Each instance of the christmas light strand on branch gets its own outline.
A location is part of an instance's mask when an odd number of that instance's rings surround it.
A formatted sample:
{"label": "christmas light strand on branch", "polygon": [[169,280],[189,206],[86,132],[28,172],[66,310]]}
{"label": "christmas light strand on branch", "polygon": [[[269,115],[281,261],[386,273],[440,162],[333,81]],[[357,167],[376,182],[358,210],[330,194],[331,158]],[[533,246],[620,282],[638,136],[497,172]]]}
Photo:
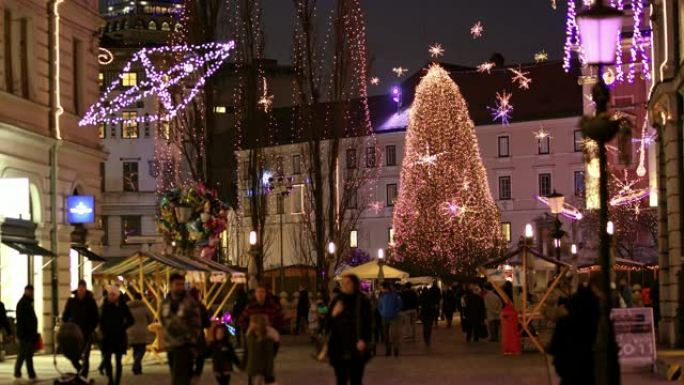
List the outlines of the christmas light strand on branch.
{"label": "christmas light strand on branch", "polygon": [[489,74],[491,73],[491,69],[492,69],[497,65],[493,62],[485,62],[481,64],[480,63],[477,67],[477,71],[480,73],[484,73],[485,71],[488,75]]}
{"label": "christmas light strand on branch", "polygon": [[397,77],[403,77],[408,71],[408,69],[400,66],[398,67],[393,67],[392,72],[394,72]]}
{"label": "christmas light strand on branch", "polygon": [[536,53],[535,52],[534,59],[537,64],[538,63],[546,62],[548,59],[548,53],[544,50],[542,48],[542,50]]}
{"label": "christmas light strand on branch", "polygon": [[[114,80],[96,103],[91,106],[79,124],[80,126],[93,125],[98,123],[149,122],[172,119],[191,102],[204,85],[207,78],[213,75],[228,57],[236,44],[232,41],[226,43],[208,43],[200,45],[179,45],[140,49],[124,67],[118,77]],[[158,113],[139,116],[133,119],[125,119],[117,114],[149,96],[157,96],[164,108]],[[142,66],[144,73],[141,80],[138,76],[137,81],[123,92],[116,92],[133,68],[138,65]],[[172,63],[165,68],[158,68],[152,63],[154,57],[154,61],[166,59]],[[183,60],[170,61],[169,56],[183,56]]]}
{"label": "christmas light strand on branch", "polygon": [[475,39],[479,38],[482,36],[484,29],[483,24],[479,21],[471,27],[470,32],[471,36]]}

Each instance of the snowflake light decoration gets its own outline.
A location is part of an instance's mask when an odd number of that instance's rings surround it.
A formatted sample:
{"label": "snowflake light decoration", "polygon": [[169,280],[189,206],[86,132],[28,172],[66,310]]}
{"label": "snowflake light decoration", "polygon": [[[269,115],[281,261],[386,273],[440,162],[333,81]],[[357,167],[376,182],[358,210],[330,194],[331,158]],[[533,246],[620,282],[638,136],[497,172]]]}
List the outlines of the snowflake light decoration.
{"label": "snowflake light decoration", "polygon": [[612,206],[633,205],[636,209],[640,201],[650,195],[650,188],[634,188],[640,181],[640,177],[633,180],[629,180],[627,170],[624,170],[624,178],[620,179],[614,175],[612,176],[619,189],[615,196],[612,197],[609,203]]}
{"label": "snowflake light decoration", "polygon": [[525,90],[529,89],[529,86],[532,81],[533,80],[527,76],[531,73],[520,69],[517,70],[509,67],[509,71],[515,75],[511,79],[513,83],[517,83],[520,89],[525,89]]}
{"label": "snowflake light decoration", "polygon": [[369,203],[368,208],[376,214],[379,214],[382,210],[384,206],[382,202],[378,201],[374,201],[374,202]]}
{"label": "snowflake light decoration", "polygon": [[273,101],[273,95],[268,95],[268,90],[267,81],[265,77],[262,78],[263,84],[263,92],[261,98],[258,100],[257,104],[261,106],[264,110],[264,112],[268,113],[272,105]]}
{"label": "snowflake light decoration", "polygon": [[437,58],[443,56],[445,51],[441,44],[437,43],[433,44],[435,45],[430,46],[429,50],[428,50],[432,58]]}
{"label": "snowflake light decoration", "polygon": [[471,36],[475,39],[481,37],[484,30],[484,28],[481,22],[479,21],[478,21],[471,27],[470,32]]}
{"label": "snowflake light decoration", "polygon": [[506,91],[501,92],[497,92],[496,97],[496,103],[495,107],[487,107],[491,112],[493,117],[493,121],[499,120],[502,125],[508,125],[510,121],[511,115],[512,110],[513,112],[513,106],[509,103],[512,95]]}
{"label": "snowflake light decoration", "polygon": [[536,139],[541,140],[542,140],[548,137],[548,138],[552,138],[551,137],[548,131],[547,132],[543,126],[538,130],[533,132],[534,135]]}
{"label": "snowflake light decoration", "polygon": [[400,66],[399,67],[395,67],[391,70],[396,74],[397,77],[401,77],[405,75],[408,71],[408,69]]}
{"label": "snowflake light decoration", "polygon": [[[181,45],[145,48],[135,53],[129,62],[125,64],[117,79],[112,82],[96,103],[92,105],[79,123],[79,126],[94,125],[101,122],[115,123],[128,122],[149,122],[172,119],[194,98],[204,85],[207,78],[213,75],[228,57],[235,44],[232,40],[226,43],[213,42],[200,45]],[[141,115],[134,119],[124,119],[117,115],[123,110],[150,96],[158,96],[161,106],[159,112]],[[118,92],[125,74],[130,73],[132,66],[141,66],[144,72],[136,84]],[[181,56],[182,60],[171,60],[171,63],[163,67],[153,65],[153,60],[161,62]]]}
{"label": "snowflake light decoration", "polygon": [[489,74],[491,73],[491,69],[495,67],[497,65],[493,62],[485,62],[477,66],[477,70],[479,73],[483,73],[485,72]]}
{"label": "snowflake light decoration", "polygon": [[544,50],[542,48],[542,50],[536,53],[535,52],[534,59],[537,64],[538,63],[546,62],[548,59],[548,53]]}
{"label": "snowflake light decoration", "polygon": [[370,79],[370,83],[373,85],[379,85],[380,81],[381,80],[377,77],[373,77]]}

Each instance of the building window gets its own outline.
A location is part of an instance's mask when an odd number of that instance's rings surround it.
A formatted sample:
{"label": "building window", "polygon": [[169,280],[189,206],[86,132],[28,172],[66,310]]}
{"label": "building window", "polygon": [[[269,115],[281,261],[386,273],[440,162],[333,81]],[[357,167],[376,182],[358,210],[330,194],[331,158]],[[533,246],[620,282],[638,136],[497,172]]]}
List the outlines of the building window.
{"label": "building window", "polygon": [[353,248],[357,248],[358,246],[358,231],[356,230],[351,230],[350,233],[350,239],[349,237],[350,243],[350,247]]}
{"label": "building window", "polygon": [[584,138],[581,130],[575,130],[574,133],[574,151],[576,152],[580,152],[583,150],[583,146]]}
{"label": "building window", "polygon": [[133,111],[123,111],[122,114],[122,138],[131,139],[139,137],[138,124],[137,119],[137,112]]}
{"label": "building window", "polygon": [[545,154],[549,154],[550,152],[550,137],[547,135],[542,138],[538,139],[538,154],[542,155]]}
{"label": "building window", "polygon": [[[20,50],[20,60],[21,96],[28,99],[29,97],[29,43],[28,39],[29,32],[28,19],[23,17],[20,21],[20,38],[19,42]],[[81,95],[75,95],[76,97]]]}
{"label": "building window", "polygon": [[123,191],[131,192],[135,192],[139,191],[139,183],[138,162],[123,162]]}
{"label": "building window", "polygon": [[137,86],[137,73],[135,72],[126,72],[122,74],[122,86],[127,87],[132,87]]}
{"label": "building window", "polygon": [[164,31],[170,31],[170,26],[168,22],[164,21],[161,25],[161,30]]}
{"label": "building window", "polygon": [[182,30],[182,24],[180,23],[176,23],[174,27],[175,31],[178,32]]}
{"label": "building window", "polygon": [[304,205],[304,185],[294,185],[290,194],[292,198],[291,200],[292,214],[302,214]]}
{"label": "building window", "polygon": [[293,175],[297,175],[301,174],[301,156],[299,155],[293,155],[292,160],[292,173]]}
{"label": "building window", "polygon": [[508,243],[512,242],[511,241],[511,223],[509,222],[502,222],[501,224],[501,228],[503,239]]}
{"label": "building window", "polygon": [[510,200],[511,198],[511,176],[499,176],[499,200]]}
{"label": "building window", "polygon": [[144,136],[145,138],[149,138],[150,136],[150,127],[149,114],[145,114],[144,129]]}
{"label": "building window", "polygon": [[376,148],[374,147],[367,147],[366,150],[366,167],[368,168],[372,168],[376,167]]}
{"label": "building window", "polygon": [[387,200],[387,206],[394,206],[395,202],[397,198],[397,184],[387,184],[386,188]]}
{"label": "building window", "polygon": [[396,146],[394,145],[390,145],[386,146],[386,166],[396,166]]}
{"label": "building window", "polygon": [[509,147],[509,137],[507,136],[501,136],[499,137],[498,138],[498,156],[501,157],[508,157],[510,156]]}
{"label": "building window", "polygon": [[122,244],[128,244],[128,238],[134,236],[138,236],[142,235],[141,216],[121,216],[122,236]]}
{"label": "building window", "polygon": [[552,191],[552,187],[551,174],[549,173],[542,173],[538,175],[539,185],[539,196],[543,197],[551,195]]}
{"label": "building window", "polygon": [[104,139],[106,136],[106,123],[102,122],[100,123],[98,123],[98,136],[100,139]]}
{"label": "building window", "polygon": [[101,192],[105,192],[106,190],[106,163],[104,162],[100,162],[100,188]]}
{"label": "building window", "polygon": [[4,22],[3,24],[4,30],[3,34],[4,38],[4,63],[5,85],[5,90],[10,93],[14,93],[14,78],[13,57],[12,40],[13,42],[12,33],[12,12],[5,8],[4,13]]}
{"label": "building window", "polygon": [[574,194],[579,197],[584,196],[585,190],[585,180],[584,171],[575,171],[574,174]]}
{"label": "building window", "polygon": [[81,105],[83,98],[82,92],[83,74],[84,73],[82,64],[83,58],[82,42],[77,39],[73,39],[73,46],[72,78],[73,88],[73,107],[76,115],[81,115]]}
{"label": "building window", "polygon": [[103,246],[108,246],[109,244],[109,229],[108,216],[107,216],[102,215],[100,220],[101,222],[101,230],[103,231],[103,235],[101,239],[101,242]]}
{"label": "building window", "polygon": [[104,90],[104,73],[100,72],[99,74],[98,72],[98,85],[100,90]]}
{"label": "building window", "polygon": [[110,137],[112,138],[116,138],[117,132],[117,125],[115,124],[110,124]]}
{"label": "building window", "polygon": [[276,174],[281,176],[284,175],[284,157],[282,156],[278,156],[276,159]]}
{"label": "building window", "polygon": [[346,204],[346,208],[349,209],[356,209],[358,205],[358,195],[356,190],[354,189],[348,189],[347,192],[348,195]]}
{"label": "building window", "polygon": [[224,106],[215,106],[214,108],[214,112],[218,114],[225,114],[226,112],[226,107]]}
{"label": "building window", "polygon": [[346,163],[347,169],[355,169],[357,165],[356,153],[356,149],[347,149],[346,152]]}
{"label": "building window", "polygon": [[151,20],[148,24],[148,29],[151,30],[157,30],[157,25],[155,21],[153,20]]}

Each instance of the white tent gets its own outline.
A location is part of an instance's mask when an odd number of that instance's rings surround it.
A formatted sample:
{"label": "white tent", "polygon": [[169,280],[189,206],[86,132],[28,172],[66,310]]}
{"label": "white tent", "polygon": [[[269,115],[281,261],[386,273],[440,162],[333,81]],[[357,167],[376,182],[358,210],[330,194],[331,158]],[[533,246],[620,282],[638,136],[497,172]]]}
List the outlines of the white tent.
{"label": "white tent", "polygon": [[[339,279],[346,274],[353,274],[357,276],[361,279],[370,280],[377,279],[380,267],[378,264],[377,260],[374,260],[344,271],[336,278]],[[392,267],[386,264],[382,266],[384,278],[387,279],[405,279],[409,277],[408,273]]]}

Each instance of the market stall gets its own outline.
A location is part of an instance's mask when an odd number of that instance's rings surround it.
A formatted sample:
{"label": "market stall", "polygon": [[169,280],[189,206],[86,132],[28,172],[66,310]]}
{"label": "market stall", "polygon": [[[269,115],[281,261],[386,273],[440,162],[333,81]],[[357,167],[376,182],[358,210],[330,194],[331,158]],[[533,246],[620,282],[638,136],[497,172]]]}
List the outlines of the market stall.
{"label": "market stall", "polygon": [[345,270],[335,278],[338,280],[346,274],[353,274],[364,280],[375,280],[379,278],[402,280],[409,278],[409,273],[390,266],[385,263],[379,263],[377,259],[361,265]]}

